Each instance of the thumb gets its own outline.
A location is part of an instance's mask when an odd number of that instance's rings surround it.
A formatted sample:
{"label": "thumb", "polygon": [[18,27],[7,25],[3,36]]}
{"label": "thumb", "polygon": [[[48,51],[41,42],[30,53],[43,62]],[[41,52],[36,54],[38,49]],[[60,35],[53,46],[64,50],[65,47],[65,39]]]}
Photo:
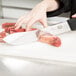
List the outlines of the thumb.
{"label": "thumb", "polygon": [[48,26],[46,18],[42,19],[38,21],[44,26],[42,27],[47,27]]}

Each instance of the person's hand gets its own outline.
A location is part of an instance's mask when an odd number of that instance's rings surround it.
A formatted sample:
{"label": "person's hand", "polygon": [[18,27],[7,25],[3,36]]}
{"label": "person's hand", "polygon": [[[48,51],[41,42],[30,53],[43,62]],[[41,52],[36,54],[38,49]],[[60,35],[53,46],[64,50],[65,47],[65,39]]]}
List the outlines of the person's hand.
{"label": "person's hand", "polygon": [[76,18],[76,14],[74,14],[73,16],[72,14],[72,18]]}
{"label": "person's hand", "polygon": [[18,29],[22,24],[26,24],[26,29],[29,30],[34,23],[38,21],[45,27],[47,26],[46,13],[46,6],[41,3],[39,4],[34,8],[33,9],[29,14],[25,15],[24,15],[20,18],[18,20],[16,24],[16,29]]}
{"label": "person's hand", "polygon": [[[22,17],[19,18],[18,21],[17,21],[15,26],[16,26],[16,29],[18,29],[20,26],[22,26],[22,24],[26,24],[26,29],[27,31],[30,30],[31,27],[35,22],[40,22],[43,25],[43,27],[47,27],[47,17],[46,17],[46,12],[47,12],[47,10],[49,10],[48,8],[51,7],[51,10],[50,11],[51,11],[57,8],[57,2],[55,0],[45,0],[40,3],[38,5],[36,5],[36,7],[34,7],[31,12],[29,12],[29,14],[26,15],[25,14]],[[53,4],[54,1],[55,5]],[[50,5],[52,5],[50,6]],[[56,6],[55,5],[56,5]]]}

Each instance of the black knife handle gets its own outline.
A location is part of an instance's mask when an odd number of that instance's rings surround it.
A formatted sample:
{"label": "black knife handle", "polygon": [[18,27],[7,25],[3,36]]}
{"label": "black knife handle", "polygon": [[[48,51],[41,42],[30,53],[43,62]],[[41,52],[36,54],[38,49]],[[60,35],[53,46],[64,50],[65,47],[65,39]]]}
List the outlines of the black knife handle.
{"label": "black knife handle", "polygon": [[72,18],[72,19],[67,20],[68,23],[71,28],[71,30],[76,30],[76,18]]}

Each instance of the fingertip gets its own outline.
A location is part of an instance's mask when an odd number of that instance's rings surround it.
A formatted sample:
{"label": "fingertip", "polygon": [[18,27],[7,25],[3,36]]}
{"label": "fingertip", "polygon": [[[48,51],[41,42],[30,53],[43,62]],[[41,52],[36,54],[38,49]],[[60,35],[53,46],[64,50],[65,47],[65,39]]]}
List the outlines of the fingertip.
{"label": "fingertip", "polygon": [[21,27],[22,23],[16,23],[15,25],[15,29],[19,29]]}
{"label": "fingertip", "polygon": [[76,18],[76,14],[74,14],[73,16],[72,14],[72,18]]}
{"label": "fingertip", "polygon": [[27,24],[26,27],[26,31],[29,31],[31,27],[31,25]]}
{"label": "fingertip", "polygon": [[39,21],[45,29],[48,25],[46,19],[41,19],[43,20],[39,20]]}
{"label": "fingertip", "polygon": [[15,29],[19,29],[16,27],[15,25]]}
{"label": "fingertip", "polygon": [[72,18],[76,17],[74,16],[73,14]]}
{"label": "fingertip", "polygon": [[16,24],[15,29],[19,29],[19,25],[18,27]]}
{"label": "fingertip", "polygon": [[30,31],[31,30],[26,28],[26,31]]}
{"label": "fingertip", "polygon": [[45,28],[49,26],[47,25],[44,26]]}
{"label": "fingertip", "polygon": [[28,26],[26,26],[26,31],[29,31],[30,29],[30,27]]}
{"label": "fingertip", "polygon": [[43,23],[43,27],[46,28],[49,26],[45,24],[44,25]]}

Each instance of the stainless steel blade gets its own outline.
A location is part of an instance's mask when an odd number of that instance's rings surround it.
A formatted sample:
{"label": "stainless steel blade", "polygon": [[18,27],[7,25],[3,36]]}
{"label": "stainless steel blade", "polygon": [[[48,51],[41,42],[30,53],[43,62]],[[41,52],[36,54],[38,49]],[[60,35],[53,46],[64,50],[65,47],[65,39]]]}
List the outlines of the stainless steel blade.
{"label": "stainless steel blade", "polygon": [[37,30],[33,31],[25,32],[16,33],[6,36],[3,40],[7,43],[13,45],[19,45],[31,43],[37,41],[37,39],[36,34]]}

